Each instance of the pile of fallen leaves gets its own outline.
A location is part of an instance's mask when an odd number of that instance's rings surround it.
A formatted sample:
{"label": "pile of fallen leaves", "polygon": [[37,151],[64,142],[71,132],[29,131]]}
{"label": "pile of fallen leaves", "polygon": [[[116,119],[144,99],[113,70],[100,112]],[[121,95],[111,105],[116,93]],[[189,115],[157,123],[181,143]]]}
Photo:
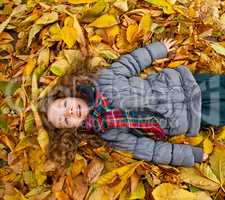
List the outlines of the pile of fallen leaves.
{"label": "pile of fallen leaves", "polygon": [[208,200],[212,199],[221,200],[225,198],[224,184],[225,180],[225,129],[213,127],[202,129],[196,137],[189,138],[184,135],[176,136],[168,139],[173,143],[188,143],[192,145],[202,147],[209,156],[208,161],[192,168],[174,167],[162,165],[157,165],[133,159],[131,155],[124,152],[110,149],[106,146],[92,148],[88,143],[82,142],[74,160],[69,166],[56,171],[53,163],[48,160],[46,155],[49,142],[48,132],[44,129],[38,111],[37,102],[46,97],[62,76],[71,72],[82,57],[86,58],[87,65],[82,67],[88,71],[95,71],[100,67],[107,67],[122,54],[129,52],[141,46],[163,38],[173,38],[177,41],[176,50],[171,53],[168,59],[157,60],[152,67],[148,67],[140,76],[144,78],[150,73],[169,67],[173,68],[182,64],[187,65],[193,73],[206,72],[221,74],[225,72],[225,1],[219,0],[72,0],[0,0],[0,137],[0,199],[9,200],[65,200],[74,199],[109,200],[114,199],[125,200],[129,199],[180,200]]}

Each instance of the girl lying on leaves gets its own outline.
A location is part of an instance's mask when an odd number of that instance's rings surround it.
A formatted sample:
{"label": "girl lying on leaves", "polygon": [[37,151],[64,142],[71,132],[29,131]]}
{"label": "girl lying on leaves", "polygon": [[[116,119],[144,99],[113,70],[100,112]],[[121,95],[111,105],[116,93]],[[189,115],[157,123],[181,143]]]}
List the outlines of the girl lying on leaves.
{"label": "girl lying on leaves", "polygon": [[[150,74],[145,80],[140,78],[138,75],[145,67],[150,66],[154,60],[165,58],[174,46],[175,41],[166,39],[160,42],[155,42],[142,48],[139,48],[128,54],[122,56],[107,69],[100,69],[98,78],[90,84],[84,85],[77,85],[76,89],[84,95],[86,99],[74,97],[60,98],[55,100],[48,105],[47,114],[48,121],[55,127],[59,129],[70,128],[84,128],[88,130],[92,129],[101,138],[107,141],[110,146],[133,153],[135,158],[162,164],[169,164],[179,166],[193,166],[195,162],[201,162],[208,158],[203,152],[201,148],[192,146],[187,144],[172,144],[164,140],[168,136],[176,135],[185,133],[189,136],[194,136],[199,133],[200,125],[220,125],[225,124],[222,114],[225,107],[220,104],[224,98],[221,94],[225,94],[221,86],[220,80],[225,77],[206,74],[199,74],[193,75],[186,66],[179,66],[175,69],[165,68],[161,72]],[[149,133],[153,133],[155,137],[151,138]]]}

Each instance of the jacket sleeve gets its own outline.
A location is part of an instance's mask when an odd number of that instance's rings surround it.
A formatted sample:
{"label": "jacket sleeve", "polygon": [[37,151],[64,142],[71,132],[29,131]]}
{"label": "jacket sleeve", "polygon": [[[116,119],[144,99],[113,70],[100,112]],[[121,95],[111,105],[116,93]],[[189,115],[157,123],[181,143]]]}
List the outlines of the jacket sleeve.
{"label": "jacket sleeve", "polygon": [[189,166],[189,167],[193,166],[195,162],[202,162],[203,158],[203,153],[202,149],[197,147],[193,147],[189,145],[183,144],[172,144],[167,142],[161,141],[155,141],[147,137],[138,137],[131,132],[135,129],[123,128],[114,128],[100,134],[100,137],[105,140],[108,141],[110,146],[123,150],[131,152],[135,158],[153,162],[157,164],[171,164],[177,166]]}
{"label": "jacket sleeve", "polygon": [[139,74],[141,70],[142,70],[146,67],[150,66],[155,59],[165,58],[166,57],[168,52],[167,51],[166,47],[163,43],[159,42],[155,42],[153,43],[145,46],[141,48],[139,48],[128,54],[122,55],[119,59],[118,61],[114,62],[111,66],[111,68],[114,74],[129,77],[131,77]]}

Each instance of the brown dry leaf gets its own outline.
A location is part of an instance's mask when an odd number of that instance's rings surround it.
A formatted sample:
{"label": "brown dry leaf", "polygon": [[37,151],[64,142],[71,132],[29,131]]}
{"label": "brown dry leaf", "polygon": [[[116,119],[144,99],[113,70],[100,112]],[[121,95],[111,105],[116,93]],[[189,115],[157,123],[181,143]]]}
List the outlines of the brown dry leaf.
{"label": "brown dry leaf", "polygon": [[64,173],[63,171],[62,175],[57,182],[53,184],[52,189],[53,193],[56,194],[58,192],[62,191],[63,187],[66,177],[64,174]]}
{"label": "brown dry leaf", "polygon": [[121,10],[125,12],[128,11],[129,7],[128,9],[128,4],[127,0],[116,0],[114,4],[113,5]]}
{"label": "brown dry leaf", "polygon": [[97,181],[104,167],[104,163],[99,159],[93,159],[91,162],[86,168],[84,172],[84,177],[85,175],[86,181],[90,184],[91,184]]}
{"label": "brown dry leaf", "polygon": [[66,192],[69,196],[70,197],[74,196],[73,195],[74,187],[74,183],[72,177],[73,176],[68,175],[70,176],[67,176],[65,181],[66,185]]}
{"label": "brown dry leaf", "polygon": [[53,161],[49,160],[47,160],[44,165],[42,171],[44,172],[55,171],[56,165]]}
{"label": "brown dry leaf", "polygon": [[138,176],[136,172],[135,172],[131,175],[130,179],[131,183],[131,193],[133,193],[137,188],[140,177]]}
{"label": "brown dry leaf", "polygon": [[84,176],[83,175],[79,175],[75,177],[74,182],[73,200],[83,200],[85,197],[88,191],[88,183],[84,180],[86,180]]}

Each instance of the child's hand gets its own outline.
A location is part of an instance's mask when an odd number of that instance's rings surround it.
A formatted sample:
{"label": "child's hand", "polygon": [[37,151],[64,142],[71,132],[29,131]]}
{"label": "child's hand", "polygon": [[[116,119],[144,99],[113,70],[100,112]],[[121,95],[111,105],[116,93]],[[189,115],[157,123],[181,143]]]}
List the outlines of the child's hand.
{"label": "child's hand", "polygon": [[206,161],[208,158],[209,157],[208,154],[204,153],[203,156],[203,161]]}
{"label": "child's hand", "polygon": [[161,42],[164,43],[165,47],[166,46],[168,52],[169,52],[175,49],[174,44],[175,46],[176,42],[174,39],[162,39]]}

